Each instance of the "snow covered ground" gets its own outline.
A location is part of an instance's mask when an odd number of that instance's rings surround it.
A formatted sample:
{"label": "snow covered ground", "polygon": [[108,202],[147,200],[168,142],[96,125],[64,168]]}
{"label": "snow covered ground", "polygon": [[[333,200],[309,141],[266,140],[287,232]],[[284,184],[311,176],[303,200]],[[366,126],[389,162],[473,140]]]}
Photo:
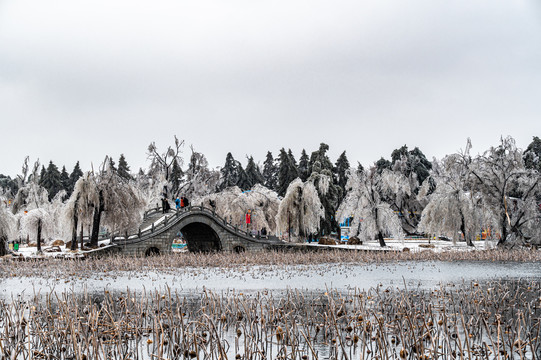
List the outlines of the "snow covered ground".
{"label": "snow covered ground", "polygon": [[[430,250],[438,252],[445,251],[470,251],[491,249],[496,246],[496,241],[474,241],[474,247],[468,247],[465,242],[458,242],[455,244],[451,241],[420,239],[409,239],[403,240],[385,239],[386,247],[381,247],[377,241],[364,242],[362,245],[348,245],[344,243],[337,245],[331,245],[328,247],[338,248],[377,251],[387,251],[391,250],[398,251],[410,251],[414,252],[419,251],[425,251]],[[308,246],[323,246],[313,242],[312,244],[308,244]]]}
{"label": "snow covered ground", "polygon": [[[385,239],[387,247],[381,247],[377,241],[364,242],[363,245],[349,245],[345,244],[333,245],[320,245],[316,243],[311,243],[295,244],[299,246],[335,248],[370,251],[408,251],[415,252],[432,250],[436,252],[455,251],[472,251],[490,249],[495,247],[496,242],[486,241],[474,241],[474,247],[468,247],[465,242],[458,242],[454,244],[450,241],[437,240],[419,239],[407,239],[403,241],[391,239]],[[25,245],[21,245],[18,251],[13,253],[14,255],[26,258],[71,258],[82,257],[87,251],[76,250],[72,251],[64,246],[42,246],[42,253],[38,254],[36,247],[29,247]],[[104,247],[110,245],[110,240],[108,239],[99,242],[100,247]],[[48,252],[47,249],[56,248],[61,251]]]}

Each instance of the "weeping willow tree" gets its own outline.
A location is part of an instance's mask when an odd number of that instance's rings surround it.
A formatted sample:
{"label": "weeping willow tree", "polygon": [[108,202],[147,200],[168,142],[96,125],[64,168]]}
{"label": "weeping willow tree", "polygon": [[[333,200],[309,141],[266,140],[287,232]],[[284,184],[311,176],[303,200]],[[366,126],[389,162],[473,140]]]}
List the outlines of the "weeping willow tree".
{"label": "weeping willow tree", "polygon": [[403,179],[392,172],[388,170],[380,171],[374,166],[369,169],[356,172],[349,171],[348,180],[346,187],[348,191],[344,199],[337,212],[337,216],[341,219],[348,218],[352,218],[351,226],[353,230],[351,235],[357,235],[367,239],[372,239],[377,238],[381,247],[387,246],[383,237],[391,235],[393,238],[403,239],[404,235],[399,216],[384,199],[383,194],[389,192],[407,191],[407,186],[402,181]]}
{"label": "weeping willow tree", "polygon": [[[282,232],[288,232],[289,236],[289,240],[300,241],[309,234],[315,233],[319,232],[321,220],[325,217],[325,210],[321,202],[319,194],[313,182],[309,180],[303,183],[299,177],[290,183],[282,200],[279,207],[277,217],[277,222],[278,230]],[[320,179],[319,185],[323,190],[327,185],[324,179]]]}
{"label": "weeping willow tree", "polygon": [[119,233],[134,232],[141,223],[144,208],[146,203],[141,193],[135,184],[135,180],[127,179],[119,175],[112,167],[107,157],[98,173],[88,172],[79,178],[67,203],[64,218],[71,223],[72,250],[76,248],[75,242],[77,234],[77,227],[80,227],[82,240],[83,225],[91,226],[90,239],[90,246],[95,248],[98,244],[98,238],[100,227],[105,225],[111,233]]}
{"label": "weeping willow tree", "polygon": [[7,242],[9,238],[13,237],[16,231],[16,221],[15,217],[8,209],[4,198],[0,197],[0,256],[6,255],[7,251]]}
{"label": "weeping willow tree", "polygon": [[277,193],[257,183],[251,190],[243,192],[240,188],[236,186],[227,188],[220,192],[207,195],[195,201],[192,205],[204,206],[214,210],[217,214],[233,224],[240,227],[245,225],[246,214],[249,212],[251,216],[251,223],[248,229],[257,230],[261,230],[264,228],[271,234],[275,233],[277,228],[276,217],[280,203],[280,200]]}
{"label": "weeping willow tree", "polygon": [[24,161],[22,176],[19,176],[19,189],[15,197],[12,208],[12,212],[18,217],[19,229],[19,236],[25,238],[36,238],[37,251],[41,252],[42,239],[44,235],[51,236],[53,233],[53,219],[49,213],[50,204],[48,199],[49,195],[46,189],[39,185],[39,170],[40,165],[39,160],[35,162],[31,173],[28,176],[28,157]]}
{"label": "weeping willow tree", "polygon": [[[428,199],[428,202],[422,213],[419,230],[427,234],[436,235],[443,235],[452,239],[454,244],[462,236],[469,246],[473,246],[473,239],[475,235],[483,226],[487,226],[487,220],[483,218],[483,203],[478,195],[470,189],[469,184],[472,175],[469,168],[472,160],[470,154],[471,144],[468,140],[465,150],[459,153],[446,156],[440,161],[434,161],[430,176],[423,184],[419,193],[419,197]],[[428,195],[428,188],[431,181],[435,186],[434,191]]]}

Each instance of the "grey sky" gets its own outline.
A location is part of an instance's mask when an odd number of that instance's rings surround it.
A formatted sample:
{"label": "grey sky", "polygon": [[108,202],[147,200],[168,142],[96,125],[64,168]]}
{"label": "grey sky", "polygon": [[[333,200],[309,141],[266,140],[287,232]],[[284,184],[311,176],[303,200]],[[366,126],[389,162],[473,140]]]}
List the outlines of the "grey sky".
{"label": "grey sky", "polygon": [[405,144],[419,147],[429,157],[440,157],[463,148],[467,136],[472,138],[475,153],[497,144],[501,135],[512,135],[524,149],[534,136],[541,136],[541,6],[537,0],[440,1],[436,0],[386,1],[253,0],[143,1],[66,0],[46,1],[0,0],[0,173],[16,175],[26,154],[46,164],[50,160],[71,170],[77,159],[85,171],[109,154],[116,159],[123,152],[133,170],[148,165],[145,154],[148,144],[154,140],[161,149],[172,143],[174,134],[206,155],[212,166],[222,165],[228,151],[244,163],[247,154],[262,162],[268,149],[275,155],[281,147],[291,148],[298,159],[302,147],[311,152],[322,142],[329,143],[332,161],[345,149],[352,164],[359,160],[365,166]]}

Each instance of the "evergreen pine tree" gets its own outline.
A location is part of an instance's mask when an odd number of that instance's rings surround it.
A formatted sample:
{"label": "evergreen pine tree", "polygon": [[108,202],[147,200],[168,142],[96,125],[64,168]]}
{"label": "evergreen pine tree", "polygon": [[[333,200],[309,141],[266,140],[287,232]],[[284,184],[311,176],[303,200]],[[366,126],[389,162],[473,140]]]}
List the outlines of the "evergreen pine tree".
{"label": "evergreen pine tree", "polygon": [[264,164],[263,171],[264,185],[268,188],[275,191],[277,190],[277,167],[274,160],[272,153],[268,150]]}
{"label": "evergreen pine tree", "polygon": [[[309,165],[309,171],[311,175],[313,171],[319,172],[322,170],[328,170],[332,172],[333,165],[326,153],[329,149],[328,145],[324,143],[321,143],[319,149],[315,151],[311,154]],[[316,169],[313,167],[316,166]]]}
{"label": "evergreen pine tree", "polygon": [[376,160],[375,164],[378,174],[380,174],[386,169],[391,169],[392,167],[392,166],[391,162],[386,159],[382,157],[377,161]]}
{"label": "evergreen pine tree", "polygon": [[[328,235],[333,231],[339,231],[338,223],[335,217],[336,211],[339,205],[340,189],[333,181],[333,165],[326,153],[329,149],[328,145],[324,143],[321,143],[319,149],[311,153],[309,166],[310,170],[310,177],[318,190],[320,200],[325,210],[325,218],[321,220],[320,228],[323,235]],[[328,177],[330,181],[327,189],[324,193],[319,190],[319,183],[322,179],[323,176]]]}
{"label": "evergreen pine tree", "polygon": [[524,152],[523,157],[526,169],[534,169],[541,173],[541,140],[538,136],[534,136],[532,141]]}
{"label": "evergreen pine tree", "polygon": [[49,200],[52,200],[57,193],[63,188],[62,186],[61,175],[56,165],[52,161],[51,160],[45,173],[45,178],[41,177],[41,184],[48,192],[49,196]]}
{"label": "evergreen pine tree", "polygon": [[69,177],[69,180],[68,195],[72,196],[71,195],[75,186],[75,184],[83,174],[79,164],[79,161],[77,161]]}
{"label": "evergreen pine tree", "polygon": [[69,175],[66,170],[65,166],[63,166],[60,174],[60,178],[62,186],[62,190],[65,190],[67,194],[66,194],[69,198],[69,193],[68,195],[70,183]]}
{"label": "evergreen pine tree", "polygon": [[236,186],[239,180],[238,174],[237,163],[229,151],[226,156],[226,160],[224,166],[220,169],[221,177],[220,182],[217,188],[219,192],[229,187]]}
{"label": "evergreen pine tree", "polygon": [[291,149],[288,149],[288,156],[290,157],[291,165],[291,166],[295,168],[297,173],[298,173],[298,168],[295,157],[294,156]]}
{"label": "evergreen pine tree", "polygon": [[299,174],[299,176],[304,183],[307,180],[310,175],[309,170],[309,158],[305,150],[303,148],[299,162],[298,168]]}
{"label": "evergreen pine tree", "polygon": [[259,169],[259,168],[255,163],[252,156],[248,157],[248,162],[245,170],[249,185],[249,188],[251,188],[256,184],[263,184],[265,180]]}
{"label": "evergreen pine tree", "polygon": [[359,162],[358,161],[356,172],[356,173],[359,177],[364,171],[364,168],[362,164]]}
{"label": "evergreen pine tree", "polygon": [[42,165],[40,174],[39,178],[38,183],[40,186],[43,186],[43,182],[46,181],[47,176],[47,172],[44,166],[45,165]]}
{"label": "evergreen pine tree", "polygon": [[236,161],[236,164],[237,181],[236,185],[243,191],[251,189],[251,186],[250,181],[246,172],[243,168],[240,162]]}
{"label": "evergreen pine tree", "polygon": [[284,148],[282,148],[279,155],[278,178],[277,191],[280,196],[284,196],[290,183],[298,177],[298,172],[294,162],[294,158],[287,153]]}
{"label": "evergreen pine tree", "polygon": [[336,182],[340,189],[341,189],[341,193],[339,197],[339,202],[341,202],[346,193],[345,189],[347,181],[347,171],[349,170],[350,166],[349,162],[346,155],[346,151],[344,151],[337,160],[336,164],[336,178],[337,176]]}
{"label": "evergreen pine tree", "polygon": [[130,173],[130,167],[129,167],[125,158],[123,154],[121,154],[118,163],[118,167],[117,171],[119,176],[127,180],[129,180],[133,179],[133,178]]}
{"label": "evergreen pine tree", "polygon": [[113,159],[111,158],[113,157],[108,156],[110,169],[115,173],[117,172],[117,169],[115,165],[116,165]]}

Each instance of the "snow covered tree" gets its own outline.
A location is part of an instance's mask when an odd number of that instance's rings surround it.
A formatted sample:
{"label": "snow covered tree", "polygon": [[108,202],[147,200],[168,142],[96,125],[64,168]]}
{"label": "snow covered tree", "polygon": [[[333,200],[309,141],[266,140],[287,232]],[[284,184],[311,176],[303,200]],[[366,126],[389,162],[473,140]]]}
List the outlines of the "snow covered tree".
{"label": "snow covered tree", "polygon": [[116,164],[111,156],[107,156],[108,160],[108,169],[113,172],[117,172]]}
{"label": "snow covered tree", "polygon": [[337,212],[338,219],[352,218],[351,226],[353,230],[353,235],[359,235],[366,239],[372,239],[377,238],[381,247],[386,246],[384,236],[389,235],[395,238],[403,239],[403,232],[400,220],[395,212],[388,203],[385,202],[382,194],[388,191],[390,186],[396,186],[396,177],[392,171],[385,169],[380,172],[376,164],[369,169],[361,172],[355,172],[349,171],[347,187],[348,191],[344,199]]}
{"label": "snow covered tree", "polygon": [[539,208],[538,199],[541,194],[539,172],[533,169],[526,168],[523,159],[523,152],[516,147],[515,141],[512,137],[502,138],[499,145],[491,148],[475,158],[471,165],[471,170],[474,180],[471,186],[474,190],[479,192],[486,207],[491,210],[493,224],[500,234],[499,247],[507,242],[515,240],[523,242],[540,239],[540,227],[541,213]]}
{"label": "snow covered tree", "polygon": [[390,170],[392,167],[392,165],[390,161],[382,157],[375,163],[375,167],[376,166],[378,172],[381,173],[385,170]]}
{"label": "snow covered tree", "polygon": [[310,175],[309,162],[309,158],[304,148],[301,153],[301,156],[299,160],[298,170],[300,179],[304,182],[307,180]]}
{"label": "snow covered tree", "polygon": [[249,187],[247,188],[252,188],[254,185],[259,184],[263,184],[264,180],[263,176],[260,171],[258,166],[256,165],[252,156],[249,156],[245,172],[246,174]]}
{"label": "snow covered tree", "polygon": [[314,166],[318,163],[316,171],[319,172],[322,170],[328,170],[332,172],[333,167],[332,163],[327,155],[327,151],[329,150],[329,145],[325,144],[326,143],[321,143],[319,149],[313,152],[310,157],[309,168],[310,176],[314,171]]}
{"label": "snow covered tree", "polygon": [[144,209],[146,205],[139,191],[132,183],[113,173],[105,175],[107,176],[101,180],[99,185],[103,188],[104,211],[103,224],[108,227],[111,233],[118,233],[123,234],[135,231],[141,223],[143,216]]}
{"label": "snow covered tree", "polygon": [[[111,168],[111,164],[107,156],[105,160],[97,174],[89,173],[81,179],[76,185],[75,190],[70,200],[70,208],[77,209],[82,209],[85,214],[84,218],[88,218],[88,214],[92,213],[92,230],[90,236],[90,247],[97,247],[100,227],[103,223],[113,233],[118,232],[122,233],[136,230],[142,219],[142,214],[146,204],[143,197],[138,189],[129,181],[119,176],[118,173]],[[68,213],[67,218],[73,217],[73,214]],[[73,206],[77,202],[77,207]]]}
{"label": "snow covered tree", "polygon": [[72,221],[72,240],[71,249],[74,250],[77,248],[77,227],[79,226],[81,230],[81,248],[83,247],[82,240],[82,234],[85,226],[89,227],[93,224],[95,208],[99,205],[100,200],[98,187],[93,173],[89,172],[80,177],[76,183],[72,194],[68,200],[65,212],[65,217],[66,221]]}
{"label": "snow covered tree", "polygon": [[309,234],[315,233],[319,232],[321,220],[325,217],[325,210],[320,200],[319,194],[313,182],[309,180],[303,183],[299,177],[290,183],[278,209],[277,220],[278,230],[282,232],[288,232],[290,242],[293,234],[293,240],[300,241]]}
{"label": "snow covered tree", "polygon": [[180,183],[179,188],[176,194],[177,196],[181,195],[187,197],[192,203],[202,197],[213,193],[220,178],[220,173],[217,171],[209,168],[208,162],[204,154],[196,151],[191,146],[191,154],[188,166],[185,175],[185,179]]}
{"label": "snow covered tree", "polygon": [[526,169],[534,169],[541,173],[541,140],[538,136],[534,136],[532,141],[524,152],[523,157]]}
{"label": "snow covered tree", "polygon": [[[172,191],[171,191],[174,196],[173,197],[178,194],[181,182],[184,175],[180,166],[176,160],[175,160],[172,167],[171,174],[171,181]],[[193,155],[193,148],[192,150],[192,157]],[[192,160],[189,161],[192,162]]]}
{"label": "snow covered tree", "polygon": [[284,196],[290,183],[298,177],[298,171],[295,162],[294,158],[287,153],[284,148],[282,148],[279,155],[278,160],[279,161],[277,179],[277,191],[280,196]]}
{"label": "snow covered tree", "polygon": [[163,176],[167,184],[164,191],[168,196],[171,188],[170,182],[172,169],[175,161],[181,166],[183,165],[183,161],[180,155],[184,142],[179,140],[175,135],[174,138],[174,146],[169,146],[164,153],[159,153],[158,149],[154,142],[149,145],[147,151],[147,155],[151,162],[149,170],[149,173],[155,180]]}
{"label": "snow covered tree", "polygon": [[325,216],[321,223],[320,228],[323,234],[327,235],[334,231],[339,231],[338,223],[335,217],[339,203],[340,191],[338,186],[333,182],[332,163],[326,153],[330,147],[327,144],[321,143],[319,149],[311,154],[310,163],[311,174],[309,179],[315,186],[318,191],[321,202],[325,210]]}
{"label": "snow covered tree", "polygon": [[277,191],[277,185],[278,181],[277,178],[277,174],[278,170],[273,157],[272,152],[268,151],[264,162],[263,171],[264,185],[268,188],[272,190]]}
{"label": "snow covered tree", "polygon": [[0,173],[0,190],[4,192],[6,196],[11,198],[12,197],[17,193],[18,188],[17,181],[9,176],[4,175]]}
{"label": "snow covered tree", "polygon": [[[421,220],[418,227],[421,232],[434,235],[443,235],[453,239],[454,244],[462,235],[469,246],[473,246],[473,239],[475,235],[482,227],[482,203],[477,195],[468,189],[470,182],[470,166],[472,160],[470,154],[471,144],[469,140],[463,152],[446,156],[440,163],[435,160],[432,163],[431,177],[424,181],[418,197],[428,196],[428,202],[422,213]],[[435,185],[435,190],[429,194],[429,189],[432,180]]]}
{"label": "snow covered tree", "polygon": [[[417,197],[421,184],[428,176],[432,165],[418,148],[416,148],[410,152],[405,144],[401,149],[393,150],[391,168],[396,176],[396,180],[399,187],[384,194],[385,201],[391,204],[394,210],[399,212],[404,231],[409,234],[416,234],[422,211],[426,203],[426,199]],[[383,159],[377,164],[379,171],[386,169],[388,164]]]}
{"label": "snow covered tree", "polygon": [[164,189],[168,186],[169,182],[165,178],[164,174],[146,174],[141,168],[139,172],[135,178],[134,183],[136,187],[140,192],[145,202],[147,207],[161,207],[160,202],[163,197]]}
{"label": "snow covered tree", "polygon": [[216,214],[231,222],[235,226],[243,229],[246,225],[245,219],[247,213],[250,212],[252,223],[246,228],[259,231],[264,228],[270,233],[275,233],[276,229],[276,217],[280,203],[277,193],[257,183],[250,191],[243,192],[240,188],[236,186],[227,188],[221,192],[207,195],[195,202],[195,205],[204,206],[215,210]]}
{"label": "snow covered tree", "polygon": [[38,253],[42,251],[42,244],[43,238],[52,235],[53,226],[52,228],[53,221],[49,213],[44,208],[37,208],[30,210],[21,217],[20,222],[21,227],[19,233],[21,237],[36,238],[37,249]]}
{"label": "snow covered tree", "polygon": [[119,158],[117,171],[119,176],[127,180],[132,180],[133,178],[130,173],[130,168],[125,158],[124,154],[121,154]]}
{"label": "snow covered tree", "polygon": [[13,214],[8,210],[7,205],[7,200],[5,196],[0,196],[0,256],[3,256],[7,254],[7,242],[9,239],[14,237],[16,230],[16,220]]}
{"label": "snow covered tree", "polygon": [[25,237],[35,236],[37,244],[37,250],[41,253],[42,236],[44,231],[48,236],[52,227],[52,220],[46,210],[49,203],[48,199],[49,195],[46,189],[39,185],[39,181],[38,170],[40,166],[39,161],[35,161],[32,172],[27,178],[28,170],[28,157],[24,161],[22,174],[19,178],[19,189],[13,203],[12,212],[20,217],[20,225],[19,232],[20,236]]}

